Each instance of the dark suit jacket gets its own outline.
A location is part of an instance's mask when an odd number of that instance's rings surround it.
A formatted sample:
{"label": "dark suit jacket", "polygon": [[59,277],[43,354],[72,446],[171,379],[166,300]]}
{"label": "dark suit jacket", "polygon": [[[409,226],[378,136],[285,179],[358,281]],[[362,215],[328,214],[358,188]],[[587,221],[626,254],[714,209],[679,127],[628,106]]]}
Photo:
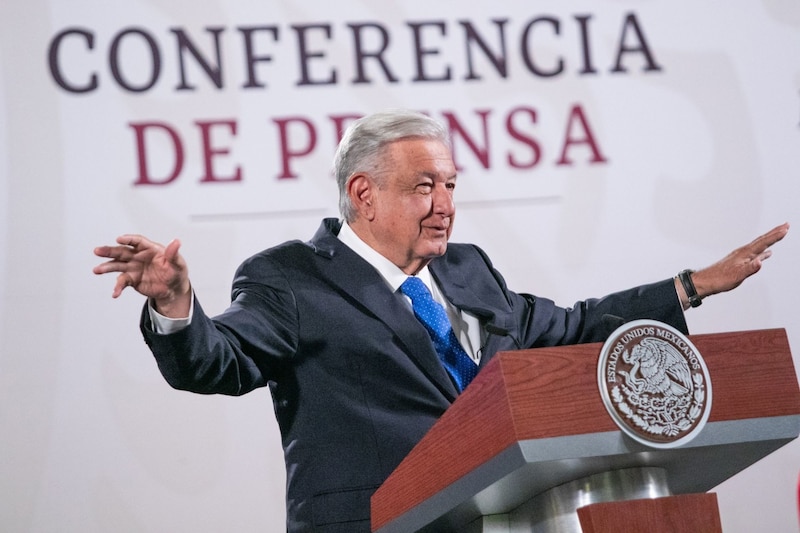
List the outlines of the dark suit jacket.
{"label": "dark suit jacket", "polygon": [[[456,389],[439,362],[427,333],[399,294],[392,292],[377,271],[337,239],[339,222],[327,218],[310,242],[292,241],[257,254],[242,264],[233,283],[231,306],[221,315],[210,319],[196,301],[194,318],[188,328],[170,335],[154,335],[145,311],[141,328],[164,376],[173,387],[201,393],[243,394],[258,387],[269,386],[281,431],[287,471],[288,531],[369,532],[369,497],[456,398]],[[686,332],[686,324],[671,279],[563,308],[546,299],[510,292],[483,252],[473,245],[449,244],[446,254],[428,265],[443,293],[456,306],[477,315],[488,332],[482,351],[482,366],[498,351],[603,340],[611,331],[602,318],[606,313],[627,319],[648,318],[662,320]]]}

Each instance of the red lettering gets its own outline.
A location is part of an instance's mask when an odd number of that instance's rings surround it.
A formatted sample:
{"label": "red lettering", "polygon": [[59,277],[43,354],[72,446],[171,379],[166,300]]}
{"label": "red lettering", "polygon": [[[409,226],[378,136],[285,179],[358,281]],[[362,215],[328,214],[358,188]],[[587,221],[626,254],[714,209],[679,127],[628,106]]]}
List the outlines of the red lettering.
{"label": "red lettering", "polygon": [[[478,158],[483,168],[488,169],[490,166],[488,126],[487,119],[491,111],[489,110],[476,110],[475,113],[480,116],[482,121],[483,142],[483,147],[479,147],[473,139],[461,125],[455,116],[452,112],[443,112],[442,114],[446,119],[451,138],[453,138],[456,132],[465,142],[474,155]],[[455,143],[453,143],[453,157],[457,171],[464,170],[457,161],[455,150]]]}
{"label": "red lettering", "polygon": [[[302,117],[290,117],[279,119],[272,119],[278,125],[280,136],[281,166],[282,170],[278,177],[280,179],[295,178],[299,176],[290,169],[290,160],[299,157],[303,157],[308,155],[315,149],[317,140],[316,129],[311,121]],[[291,123],[295,123],[300,126],[304,126],[307,134],[307,141],[304,147],[293,149],[289,147],[289,130]]]}
{"label": "red lettering", "polygon": [[[504,109],[475,109],[468,111],[447,110],[436,113],[447,129],[452,143],[453,160],[458,171],[485,177],[494,164],[512,171],[526,171],[541,166],[544,161],[558,166],[591,165],[609,163],[582,103],[572,103],[554,115],[543,115],[537,107],[524,103]],[[236,118],[196,119],[189,127],[198,129],[199,141],[197,148],[182,141],[193,136],[193,131],[181,132],[175,125],[160,121],[132,122],[127,125],[134,131],[138,173],[134,185],[168,185],[179,178],[189,157],[196,158],[200,183],[243,183],[246,165],[235,157],[240,151],[246,158],[252,153],[253,139],[240,146],[238,135],[239,125]],[[275,155],[271,161],[277,179],[297,179],[317,166],[320,154],[315,152],[318,145],[323,144],[332,151],[340,141],[347,127],[362,115],[344,112],[320,117],[309,115],[272,117],[261,122],[265,130],[274,124],[277,130],[274,142]],[[553,127],[553,120],[564,125],[563,137],[554,141],[555,146],[551,147],[536,136],[541,120],[546,120],[548,127]],[[261,131],[255,142],[263,145],[267,132]],[[470,163],[464,166],[466,156]]]}
{"label": "red lettering", "polygon": [[[176,130],[166,123],[160,122],[145,122],[141,123],[129,123],[129,125],[134,131],[136,138],[139,174],[133,185],[165,185],[175,180],[179,175],[183,167],[184,159],[184,152],[182,143],[179,135]],[[168,139],[172,141],[172,146],[175,156],[172,171],[163,178],[154,178],[149,171],[147,155],[145,133],[148,130],[154,133],[159,131],[167,134]]]}
{"label": "red lettering", "polygon": [[[568,149],[574,145],[587,145],[591,151],[592,155],[590,163],[605,163],[609,160],[601,153],[597,142],[580,105],[574,105],[570,111],[567,124],[563,146],[560,156],[555,165],[573,165],[573,160],[568,158],[567,153]],[[582,130],[582,134],[573,132],[573,127],[577,125]]]}
{"label": "red lettering", "polygon": [[213,171],[213,158],[219,155],[226,155],[230,153],[230,148],[216,148],[212,147],[211,138],[211,128],[215,126],[227,126],[231,133],[235,136],[237,132],[237,124],[235,120],[220,120],[216,121],[200,121],[194,122],[201,130],[203,156],[205,171],[205,175],[202,177],[201,182],[222,182],[241,181],[242,177],[241,167],[237,166],[232,176],[222,177],[215,175]]}
{"label": "red lettering", "polygon": [[526,114],[529,118],[531,124],[535,124],[537,120],[537,114],[535,109],[524,107],[518,107],[511,110],[507,116],[506,121],[506,129],[509,135],[514,139],[529,147],[532,153],[530,160],[526,162],[519,162],[510,150],[507,154],[507,161],[510,167],[520,169],[528,169],[534,167],[539,163],[541,156],[541,149],[535,138],[527,135],[518,129],[515,124],[515,116],[522,114]]}

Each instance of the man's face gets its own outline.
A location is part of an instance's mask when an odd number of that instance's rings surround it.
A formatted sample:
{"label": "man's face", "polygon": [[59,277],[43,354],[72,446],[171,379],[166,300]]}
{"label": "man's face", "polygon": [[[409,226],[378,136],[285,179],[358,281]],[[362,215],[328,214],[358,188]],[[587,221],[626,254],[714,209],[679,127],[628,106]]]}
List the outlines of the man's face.
{"label": "man's face", "polygon": [[382,254],[408,274],[416,273],[433,258],[444,254],[452,231],[455,212],[453,194],[456,183],[456,169],[449,149],[441,142],[423,139],[406,139],[389,144],[385,147],[379,187],[375,188],[372,199],[374,208],[370,231],[374,239],[373,246]]}

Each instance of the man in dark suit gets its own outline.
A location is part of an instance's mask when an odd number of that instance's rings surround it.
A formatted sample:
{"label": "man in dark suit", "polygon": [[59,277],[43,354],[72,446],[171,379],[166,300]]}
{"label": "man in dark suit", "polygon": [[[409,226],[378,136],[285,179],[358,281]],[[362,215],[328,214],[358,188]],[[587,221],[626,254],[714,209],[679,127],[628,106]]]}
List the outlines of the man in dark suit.
{"label": "man in dark suit", "polygon": [[[178,240],[163,246],[138,235],[120,235],[115,246],[99,246],[94,253],[110,260],[94,268],[96,274],[119,272],[113,297],[129,285],[148,298],[140,326],[165,378],[173,387],[201,393],[241,394],[269,385],[282,435],[287,471],[288,531],[369,532],[369,497],[448,407],[477,372],[497,351],[603,340],[610,331],[607,316],[658,319],[686,332],[683,311],[708,295],[732,289],[759,269],[771,246],[786,234],[789,225],[781,225],[706,269],[563,308],[546,299],[510,291],[485,254],[474,245],[448,244],[455,214],[453,195],[457,177],[445,130],[431,118],[410,112],[389,112],[367,116],[348,129],[335,155],[342,220],[326,219],[310,242],[291,241],[257,254],[243,263],[234,279],[231,306],[218,317],[207,316],[192,290]],[[406,297],[406,278],[417,278],[447,317],[454,341],[431,338],[415,296]],[[446,344],[447,353],[457,353],[468,377],[436,352]]]}

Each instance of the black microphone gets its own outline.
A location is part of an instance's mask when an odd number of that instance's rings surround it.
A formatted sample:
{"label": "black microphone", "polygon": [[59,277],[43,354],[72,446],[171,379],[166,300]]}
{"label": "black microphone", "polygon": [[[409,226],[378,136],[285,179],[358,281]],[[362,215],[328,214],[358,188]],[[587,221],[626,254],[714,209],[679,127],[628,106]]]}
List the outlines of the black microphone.
{"label": "black microphone", "polygon": [[500,336],[509,337],[515,344],[517,349],[522,349],[521,345],[515,336],[511,334],[511,331],[505,328],[489,323],[484,326],[488,334]]}
{"label": "black microphone", "polygon": [[616,329],[625,324],[628,320],[618,316],[611,314],[605,314],[600,318],[607,329],[606,336],[610,336]]}

